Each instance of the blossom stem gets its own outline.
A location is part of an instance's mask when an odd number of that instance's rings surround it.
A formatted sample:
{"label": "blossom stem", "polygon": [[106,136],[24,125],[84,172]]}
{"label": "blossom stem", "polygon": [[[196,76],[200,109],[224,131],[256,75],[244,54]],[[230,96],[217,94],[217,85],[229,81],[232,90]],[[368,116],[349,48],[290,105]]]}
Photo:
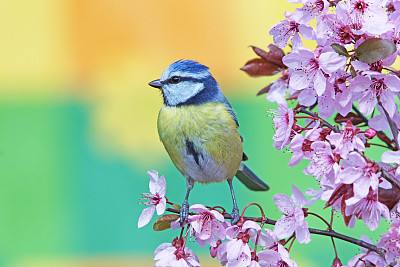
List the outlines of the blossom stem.
{"label": "blossom stem", "polygon": [[333,246],[335,254],[335,257],[338,258],[337,250],[336,247],[335,242],[333,237],[331,237],[331,239]]}
{"label": "blossom stem", "polygon": [[328,226],[328,230],[332,230],[331,226],[324,218],[317,214],[310,212],[306,212],[305,215],[312,215],[320,219]]}
{"label": "blossom stem", "polygon": [[354,266],[354,267],[358,267],[357,266],[360,262],[363,263],[363,259],[367,256],[369,256],[367,255],[371,252],[369,250],[368,252],[363,255],[363,256],[358,259]]}
{"label": "blossom stem", "polygon": [[311,116],[316,118],[316,119],[320,120],[322,125],[326,126],[336,133],[338,133],[340,132],[337,126],[334,126],[324,120],[318,116],[314,113],[306,110],[305,108],[301,107],[295,111],[297,112],[295,113],[304,113]]}
{"label": "blossom stem", "polygon": [[293,233],[286,241],[283,245],[284,246],[292,240],[292,238],[296,237],[295,236],[295,233]]}
{"label": "blossom stem", "polygon": [[290,251],[292,246],[296,238],[295,235],[291,242],[288,249],[287,249],[289,253]]}
{"label": "blossom stem", "polygon": [[[184,242],[182,247],[184,248],[187,240],[189,229],[189,223],[186,228],[186,232]],[[183,227],[182,229],[184,229]]]}
{"label": "blossom stem", "polygon": [[[331,230],[333,225],[334,211],[335,210],[331,209],[331,218],[329,226],[330,226],[329,229]],[[331,237],[331,239],[333,246],[336,258],[338,258],[338,256],[336,247],[335,242],[333,237]]]}
{"label": "blossom stem", "polygon": [[367,143],[370,145],[377,146],[389,149],[395,151],[396,149],[396,148],[388,146],[386,146],[381,144],[371,143]]}
{"label": "blossom stem", "polygon": [[[363,121],[368,125],[369,121],[370,120],[366,117],[365,117],[363,113],[359,111],[359,109],[353,104],[352,103],[352,108]],[[388,144],[388,146],[381,145],[372,143],[368,143],[371,145],[379,146],[391,149],[391,150],[395,150],[395,148]],[[382,131],[377,131],[377,133],[381,133],[382,134],[388,139],[389,139],[386,134]]]}
{"label": "blossom stem", "polygon": [[[182,238],[183,233],[184,229],[184,227],[181,228],[180,238]],[[168,208],[167,207],[167,209],[168,209]]]}
{"label": "blossom stem", "polygon": [[384,107],[383,106],[381,102],[382,101],[378,101],[379,106],[380,105],[384,112],[390,127],[392,133],[394,138],[393,142],[394,142],[396,150],[399,150],[398,136],[399,132],[396,125],[390,117],[388,113]]}
{"label": "blossom stem", "polygon": [[295,116],[296,119],[307,119],[320,120],[320,118],[312,116]]}
{"label": "blossom stem", "polygon": [[[309,228],[309,230],[311,234],[322,235],[331,237],[339,239],[365,248],[376,253],[381,256],[384,257],[384,250],[376,246],[363,241],[338,233],[332,230],[324,230]],[[257,217],[259,218],[253,217],[242,217],[247,220],[252,220],[256,222],[260,222],[264,221],[265,224],[271,225],[275,225],[277,221],[267,218]],[[178,210],[170,208],[166,208],[167,211],[177,214],[181,214]],[[227,213],[223,215],[225,219],[231,219],[231,215]]]}
{"label": "blossom stem", "polygon": [[[223,214],[227,212],[226,211],[223,207],[219,206],[216,206],[212,207],[206,207],[212,209],[212,210],[216,210]],[[221,211],[217,210],[220,209],[221,209]]]}
{"label": "blossom stem", "polygon": [[352,103],[352,108],[363,121],[367,124],[368,124],[369,120],[369,119],[364,116],[364,114],[359,111],[357,107],[353,104]]}
{"label": "blossom stem", "polygon": [[245,217],[243,216],[246,209],[251,206],[254,205],[258,206],[261,212],[262,217],[261,226],[262,227],[264,225],[265,221],[265,216],[264,212],[262,208],[259,204],[255,203],[251,203],[247,205],[246,205],[242,212],[241,217]]}

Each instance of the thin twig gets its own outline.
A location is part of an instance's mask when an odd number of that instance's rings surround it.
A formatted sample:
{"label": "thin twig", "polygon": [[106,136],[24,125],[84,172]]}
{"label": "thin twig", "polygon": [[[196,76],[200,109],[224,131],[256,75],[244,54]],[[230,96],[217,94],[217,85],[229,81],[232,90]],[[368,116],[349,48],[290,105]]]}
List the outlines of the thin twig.
{"label": "thin twig", "polygon": [[305,109],[306,108],[301,107],[295,111],[297,112],[295,113],[303,113],[319,119],[320,120],[322,125],[326,126],[336,133],[339,133],[340,131],[337,126],[334,126],[327,122],[321,118],[316,114]]}
{"label": "thin twig", "polygon": [[395,151],[396,151],[396,148],[395,147],[387,146],[381,144],[373,143],[368,142],[369,145],[377,146],[389,149]]}
{"label": "thin twig", "polygon": [[[342,234],[336,232],[332,230],[321,230],[317,229],[309,228],[310,233],[313,234],[322,235],[331,237],[339,239],[365,248],[376,253],[381,256],[384,257],[384,249],[379,248],[374,245],[368,243]],[[257,222],[262,222],[263,218],[261,217],[255,218],[257,217],[242,217],[247,220],[251,220]],[[264,219],[265,223],[265,224],[274,225],[275,225],[277,221],[267,218]],[[166,210],[173,213],[180,214],[180,213],[177,209],[167,208]],[[231,215],[227,213],[223,214],[223,215],[225,219],[231,219]]]}
{"label": "thin twig", "polygon": [[400,190],[400,181],[397,179],[387,171],[381,166],[379,166],[379,170],[381,171],[381,176],[387,180],[390,183],[398,189]]}
{"label": "thin twig", "polygon": [[392,119],[390,117],[388,113],[379,100],[378,103],[380,105],[384,112],[390,127],[392,133],[394,138],[393,142],[394,142],[396,150],[400,149],[399,148],[398,137],[399,132],[396,125]]}
{"label": "thin twig", "polygon": [[287,250],[288,250],[289,253],[293,244],[296,239],[296,237],[295,235],[289,246]]}
{"label": "thin twig", "polygon": [[312,215],[320,219],[328,226],[328,230],[331,230],[331,226],[324,218],[319,215],[315,213],[309,212],[307,210],[306,214],[308,215]]}
{"label": "thin twig", "polygon": [[[366,117],[365,117],[363,113],[359,111],[359,109],[353,104],[352,103],[352,108],[363,121],[369,126],[369,119]],[[378,144],[372,143],[368,143],[371,145],[373,145],[388,148],[392,150],[396,150],[396,148],[390,145],[386,146]],[[387,139],[391,139],[388,137],[387,137],[386,133],[382,131],[377,131],[377,133],[382,133]]]}

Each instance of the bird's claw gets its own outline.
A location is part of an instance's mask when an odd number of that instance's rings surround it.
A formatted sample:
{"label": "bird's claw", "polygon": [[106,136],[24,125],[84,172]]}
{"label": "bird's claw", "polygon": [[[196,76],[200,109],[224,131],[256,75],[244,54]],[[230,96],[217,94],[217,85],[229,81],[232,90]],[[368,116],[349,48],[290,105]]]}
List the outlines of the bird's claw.
{"label": "bird's claw", "polygon": [[231,224],[234,225],[238,222],[240,217],[239,213],[239,209],[236,207],[234,207],[231,214]]}
{"label": "bird's claw", "polygon": [[180,225],[182,228],[184,224],[188,221],[189,209],[189,204],[186,202],[184,202],[181,207],[180,212]]}

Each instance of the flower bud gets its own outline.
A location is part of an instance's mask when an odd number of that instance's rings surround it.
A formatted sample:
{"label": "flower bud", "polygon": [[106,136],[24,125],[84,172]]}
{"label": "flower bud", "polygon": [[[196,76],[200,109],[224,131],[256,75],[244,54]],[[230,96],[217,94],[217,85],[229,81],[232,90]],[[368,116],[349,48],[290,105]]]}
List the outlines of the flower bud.
{"label": "flower bud", "polygon": [[211,246],[210,249],[210,254],[212,258],[215,258],[217,255],[219,245],[223,242],[219,239],[217,242],[216,246],[214,247]]}
{"label": "flower bud", "polygon": [[343,266],[339,258],[336,257],[333,262],[332,267],[339,267]]}
{"label": "flower bud", "polygon": [[371,139],[375,137],[376,135],[376,131],[372,128],[367,129],[364,133],[365,137],[369,139]]}

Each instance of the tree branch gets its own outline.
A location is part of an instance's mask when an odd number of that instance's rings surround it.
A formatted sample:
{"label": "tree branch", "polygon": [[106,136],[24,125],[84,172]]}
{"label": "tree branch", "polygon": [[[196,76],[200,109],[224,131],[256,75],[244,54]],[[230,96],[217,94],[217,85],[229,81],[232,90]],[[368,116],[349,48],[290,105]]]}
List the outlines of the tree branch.
{"label": "tree branch", "polygon": [[[385,250],[376,246],[363,241],[338,233],[332,230],[321,230],[317,229],[309,228],[310,233],[313,234],[328,236],[342,240],[365,248],[376,253],[382,257],[384,257]],[[244,217],[245,219],[250,220],[257,222],[262,222],[264,218],[258,217],[259,218],[253,217]],[[275,225],[277,221],[267,218],[265,218],[264,220],[264,224]],[[166,210],[173,213],[180,214],[178,210],[170,208],[167,208]],[[231,219],[231,218],[230,214],[226,213],[224,214],[223,214],[225,219]],[[191,216],[195,213],[190,213]]]}

